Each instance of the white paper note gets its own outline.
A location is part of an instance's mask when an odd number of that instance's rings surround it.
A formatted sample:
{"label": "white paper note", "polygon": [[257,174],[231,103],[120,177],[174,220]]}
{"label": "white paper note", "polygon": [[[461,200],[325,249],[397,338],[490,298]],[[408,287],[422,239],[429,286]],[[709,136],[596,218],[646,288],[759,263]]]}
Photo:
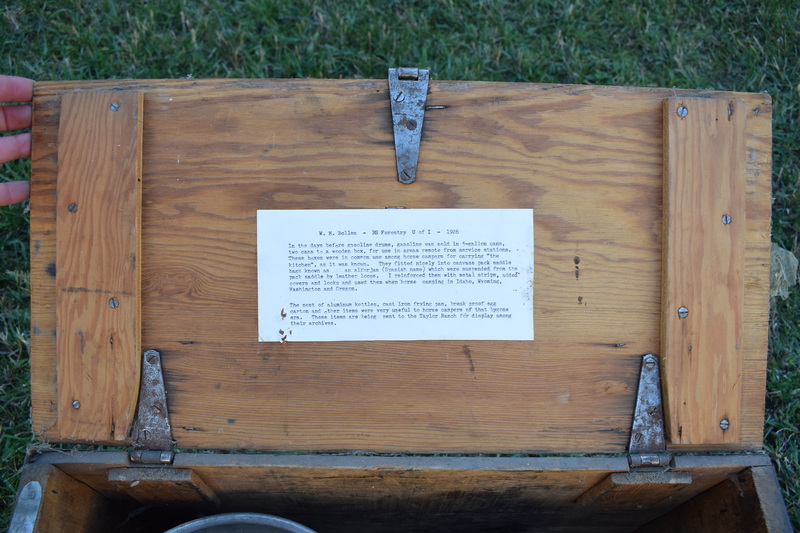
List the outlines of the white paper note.
{"label": "white paper note", "polygon": [[533,211],[529,209],[382,209],[378,210],[259,210],[257,217],[259,341],[287,342],[310,341],[470,340],[533,340]]}

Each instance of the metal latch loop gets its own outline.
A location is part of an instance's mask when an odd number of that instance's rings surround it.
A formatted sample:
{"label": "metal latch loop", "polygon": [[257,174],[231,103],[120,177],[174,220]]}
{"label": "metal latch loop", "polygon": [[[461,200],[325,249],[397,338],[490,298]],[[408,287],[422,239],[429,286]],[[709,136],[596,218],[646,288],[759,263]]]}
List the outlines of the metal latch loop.
{"label": "metal latch loop", "polygon": [[405,184],[409,184],[415,181],[427,93],[429,77],[429,69],[409,68],[391,68],[388,74],[390,100],[392,115],[398,181]]}

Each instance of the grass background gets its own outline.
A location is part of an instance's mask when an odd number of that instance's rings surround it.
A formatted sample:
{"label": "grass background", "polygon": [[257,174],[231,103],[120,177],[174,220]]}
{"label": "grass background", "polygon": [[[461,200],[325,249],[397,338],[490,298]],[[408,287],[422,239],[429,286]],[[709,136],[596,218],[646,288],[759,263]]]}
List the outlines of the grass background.
{"label": "grass background", "polygon": [[[773,154],[773,241],[800,255],[800,5],[796,0],[728,1],[648,0],[633,3],[597,0],[558,0],[519,2],[510,0],[350,0],[346,1],[98,0],[4,1],[0,7],[0,73],[44,79],[263,77],[385,78],[389,66],[430,66],[433,79],[478,80],[704,88],[770,93],[774,101]],[[25,203],[0,209],[0,474],[0,530],[7,526],[26,446],[34,442],[29,426],[29,383],[28,220]],[[787,300],[774,302],[771,314],[765,448],[772,453],[795,529],[800,525],[800,290],[794,289]],[[27,179],[30,166],[28,160],[1,165],[0,179]]]}

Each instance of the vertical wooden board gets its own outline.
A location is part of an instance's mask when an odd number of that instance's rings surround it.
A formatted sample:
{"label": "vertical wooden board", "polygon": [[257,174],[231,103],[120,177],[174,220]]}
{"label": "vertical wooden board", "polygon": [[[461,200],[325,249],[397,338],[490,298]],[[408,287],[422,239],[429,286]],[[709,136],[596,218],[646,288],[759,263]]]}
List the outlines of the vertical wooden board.
{"label": "vertical wooden board", "polygon": [[56,198],[58,119],[61,97],[41,98],[35,94],[40,90],[41,82],[34,85],[35,98],[32,129],[30,241],[31,261],[31,347],[30,354],[31,376],[31,415],[33,432],[45,439],[58,439],[56,385],[56,348],[55,284],[56,264],[55,214]]}
{"label": "vertical wooden board", "polygon": [[771,465],[749,468],[756,494],[755,498],[760,508],[760,515],[763,515],[766,525],[766,529],[771,533],[788,533],[792,531],[792,525],[787,510],[787,506],[773,466]]}
{"label": "vertical wooden board", "polygon": [[99,442],[120,442],[127,438],[133,418],[140,378],[140,326],[139,321],[140,257],[142,92],[103,93],[97,92],[75,92],[63,95],[59,130],[56,229],[57,402],[59,432],[66,437]]}
{"label": "vertical wooden board", "polygon": [[741,399],[742,394],[744,303],[744,262],[746,219],[746,136],[746,103],[740,100],[687,98],[675,97],[664,101],[664,220],[662,326],[662,357],[668,438],[674,443],[697,445],[735,443],[740,441],[742,421]]}

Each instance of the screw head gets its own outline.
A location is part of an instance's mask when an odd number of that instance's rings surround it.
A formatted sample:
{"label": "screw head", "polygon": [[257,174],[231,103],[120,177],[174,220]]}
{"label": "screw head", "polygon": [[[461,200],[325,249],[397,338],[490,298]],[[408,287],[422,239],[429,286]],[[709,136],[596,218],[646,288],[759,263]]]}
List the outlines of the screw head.
{"label": "screw head", "polygon": [[76,213],[78,209],[78,207],[76,203],[70,203],[68,206],[68,211],[71,213]]}
{"label": "screw head", "polygon": [[685,318],[687,317],[689,312],[687,308],[685,307],[680,307],[678,310],[678,314],[680,318]]}
{"label": "screw head", "polygon": [[119,306],[119,302],[118,298],[114,297],[112,297],[109,301],[109,307],[112,309],[114,309],[118,307]]}
{"label": "screw head", "polygon": [[118,102],[114,101],[116,102],[112,102],[110,106],[110,110],[113,112],[116,112],[119,108],[120,107]]}
{"label": "screw head", "polygon": [[722,430],[726,430],[729,429],[730,425],[729,421],[727,419],[723,419],[720,423],[720,427]]}
{"label": "screw head", "polygon": [[729,225],[732,221],[731,217],[727,214],[722,216],[722,223],[725,225]]}
{"label": "screw head", "polygon": [[403,170],[400,175],[398,180],[405,184],[409,184],[415,181],[415,176],[408,170]]}
{"label": "screw head", "polygon": [[81,404],[80,403],[78,400],[76,400],[72,402],[72,407],[75,409],[80,409]]}
{"label": "screw head", "polygon": [[678,106],[677,112],[678,116],[682,117],[682,118],[687,116],[688,112],[688,109],[684,106],[680,106],[679,108]]}

